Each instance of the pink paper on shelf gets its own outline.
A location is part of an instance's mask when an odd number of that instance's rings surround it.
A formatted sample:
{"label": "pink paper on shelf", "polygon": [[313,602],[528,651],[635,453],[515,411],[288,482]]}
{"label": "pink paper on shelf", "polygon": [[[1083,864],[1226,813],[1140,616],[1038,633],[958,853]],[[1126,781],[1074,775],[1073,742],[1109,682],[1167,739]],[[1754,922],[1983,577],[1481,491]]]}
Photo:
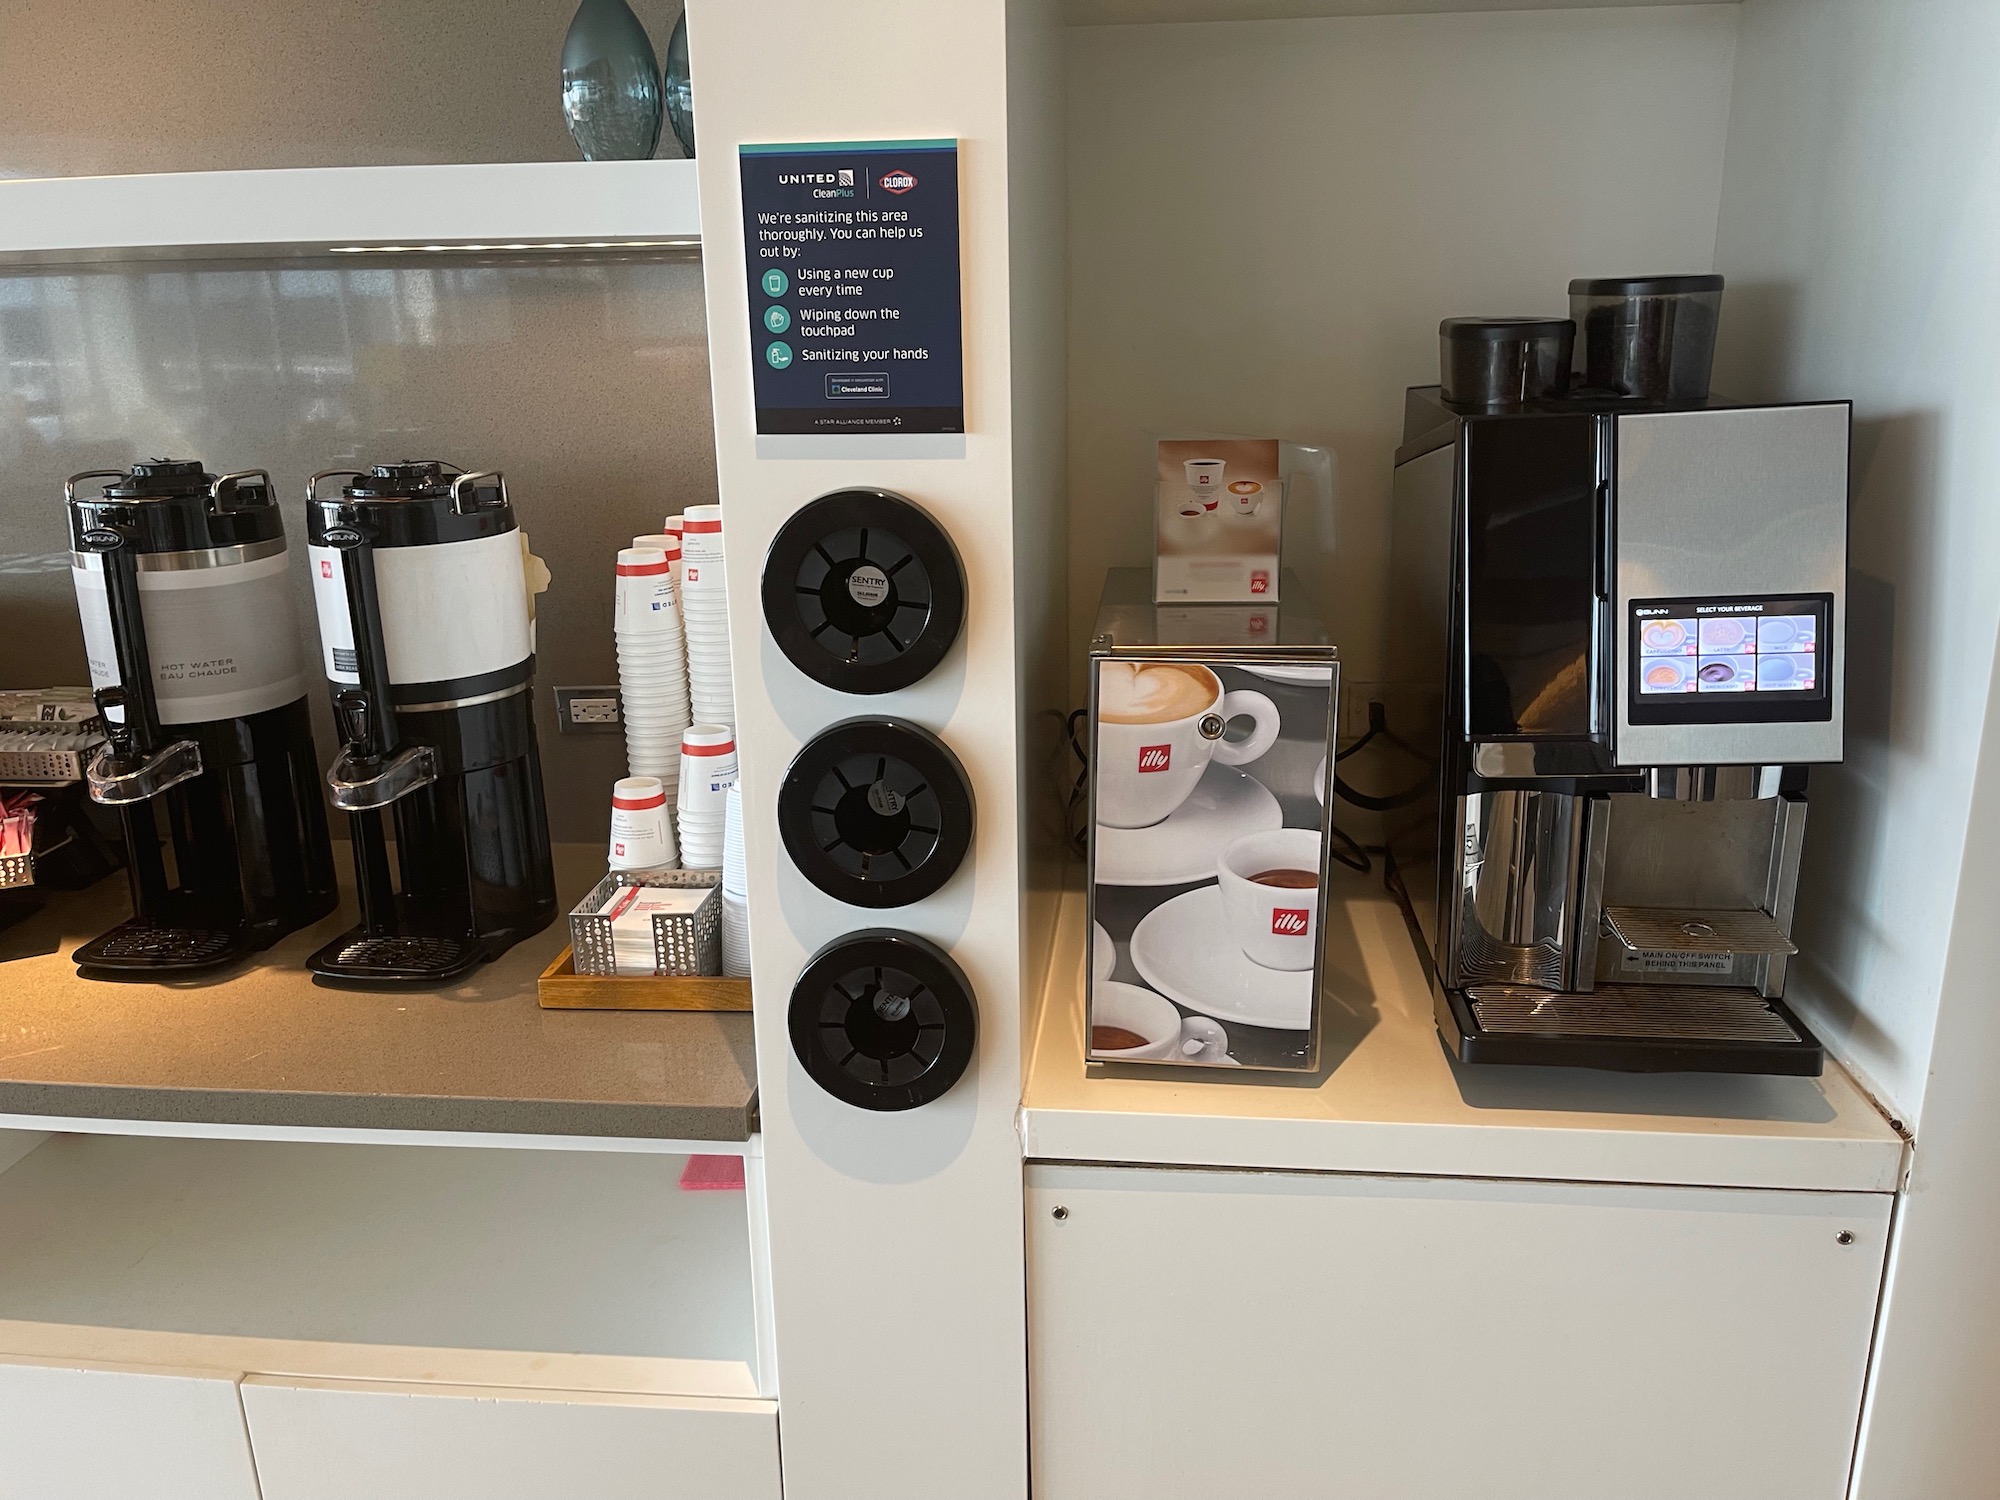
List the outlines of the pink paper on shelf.
{"label": "pink paper on shelf", "polygon": [[679,1187],[685,1191],[741,1191],[746,1187],[742,1157],[732,1155],[696,1155],[690,1157],[679,1180]]}

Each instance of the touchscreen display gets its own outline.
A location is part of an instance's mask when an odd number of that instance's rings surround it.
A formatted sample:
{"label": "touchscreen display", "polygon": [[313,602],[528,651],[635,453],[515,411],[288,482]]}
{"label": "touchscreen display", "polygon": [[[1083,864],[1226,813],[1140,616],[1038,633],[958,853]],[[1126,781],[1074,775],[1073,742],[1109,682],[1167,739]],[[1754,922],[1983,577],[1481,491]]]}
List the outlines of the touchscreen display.
{"label": "touchscreen display", "polygon": [[1830,615],[1831,596],[1674,599],[1638,600],[1631,605],[1631,696],[1634,709],[1667,711],[1676,719],[1687,717],[1674,709],[1708,704],[1699,714],[1703,720],[1768,717],[1759,705],[1817,705],[1826,703],[1828,670],[1822,651]]}

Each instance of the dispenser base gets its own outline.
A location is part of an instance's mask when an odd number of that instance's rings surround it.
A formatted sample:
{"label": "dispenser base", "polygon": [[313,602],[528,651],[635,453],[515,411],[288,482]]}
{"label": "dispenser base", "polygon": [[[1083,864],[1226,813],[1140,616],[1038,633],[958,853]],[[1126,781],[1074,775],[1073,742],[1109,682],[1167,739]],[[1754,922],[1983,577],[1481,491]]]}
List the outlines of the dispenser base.
{"label": "dispenser base", "polygon": [[133,917],[73,951],[71,957],[84,978],[143,981],[170,974],[200,973],[226,967],[269,943],[258,943],[248,928],[162,924]]}
{"label": "dispenser base", "polygon": [[360,925],[348,930],[312,954],[306,962],[317,984],[339,987],[432,987],[497,958],[516,943],[547,927],[552,915],[533,925],[475,934],[464,929],[463,922],[440,919],[428,921],[414,903],[398,902],[406,907],[395,924],[372,929]]}

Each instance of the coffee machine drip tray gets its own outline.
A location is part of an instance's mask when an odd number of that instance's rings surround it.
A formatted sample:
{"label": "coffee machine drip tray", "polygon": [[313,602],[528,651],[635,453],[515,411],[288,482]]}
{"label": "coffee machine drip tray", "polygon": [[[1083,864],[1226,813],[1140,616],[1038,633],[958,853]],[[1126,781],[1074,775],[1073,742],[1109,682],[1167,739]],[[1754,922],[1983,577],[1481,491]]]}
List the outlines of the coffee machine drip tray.
{"label": "coffee machine drip tray", "polygon": [[1760,910],[1675,909],[1607,906],[1602,910],[1605,931],[1630,952],[1794,955],[1799,951],[1773,917]]}
{"label": "coffee machine drip tray", "polygon": [[1824,1068],[1824,1050],[1806,1026],[1779,1000],[1765,998],[1749,987],[1604,984],[1587,993],[1564,993],[1511,984],[1474,984],[1461,991],[1444,991],[1437,1007],[1440,1026],[1464,1062],[1585,1067],[1636,1072],[1699,1071],[1818,1076]]}

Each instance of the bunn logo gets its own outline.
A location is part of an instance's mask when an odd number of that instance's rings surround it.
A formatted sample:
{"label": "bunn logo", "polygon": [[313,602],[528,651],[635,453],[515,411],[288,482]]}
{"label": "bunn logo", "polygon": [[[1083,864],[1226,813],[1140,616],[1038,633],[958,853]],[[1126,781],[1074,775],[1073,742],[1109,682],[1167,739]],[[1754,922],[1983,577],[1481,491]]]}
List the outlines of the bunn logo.
{"label": "bunn logo", "polygon": [[1160,745],[1140,747],[1137,769],[1140,773],[1161,772],[1170,769],[1171,745]]}
{"label": "bunn logo", "polygon": [[1272,935],[1297,936],[1306,936],[1309,928],[1309,909],[1273,908],[1271,929]]}
{"label": "bunn logo", "polygon": [[909,192],[917,185],[917,177],[907,170],[898,168],[884,173],[878,180],[878,185],[886,192],[898,195]]}

